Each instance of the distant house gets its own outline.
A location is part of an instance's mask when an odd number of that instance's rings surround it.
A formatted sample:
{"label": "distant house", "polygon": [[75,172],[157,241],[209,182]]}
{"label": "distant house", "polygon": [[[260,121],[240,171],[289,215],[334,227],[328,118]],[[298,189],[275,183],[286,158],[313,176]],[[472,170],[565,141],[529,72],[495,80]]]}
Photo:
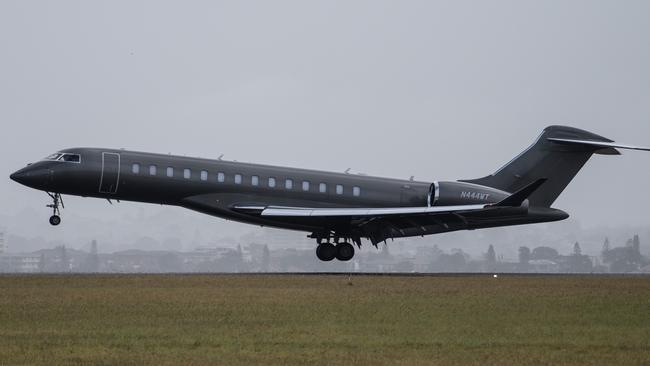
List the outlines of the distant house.
{"label": "distant house", "polygon": [[21,273],[34,273],[39,272],[41,259],[40,256],[31,255],[15,254],[5,254],[0,256],[0,272]]}
{"label": "distant house", "polygon": [[108,260],[106,264],[110,272],[137,273],[150,273],[173,272],[179,272],[183,270],[182,261],[177,252],[163,251],[152,251],[130,250],[126,250],[113,253],[110,260]]}
{"label": "distant house", "polygon": [[533,260],[529,260],[528,263],[531,272],[554,273],[560,272],[559,271],[560,266],[557,262],[546,259],[537,259]]}
{"label": "distant house", "polygon": [[397,264],[396,258],[389,254],[380,252],[381,253],[369,253],[366,255],[360,257],[359,264],[361,271],[368,272],[394,272]]}
{"label": "distant house", "polygon": [[230,248],[216,247],[197,247],[194,251],[185,253],[183,253],[183,261],[187,268],[193,271],[195,267],[200,271],[205,271],[205,264],[209,264],[228,256],[234,252],[234,249]]}
{"label": "distant house", "polygon": [[644,273],[650,273],[650,265],[646,265],[646,266],[640,268],[639,272]]}

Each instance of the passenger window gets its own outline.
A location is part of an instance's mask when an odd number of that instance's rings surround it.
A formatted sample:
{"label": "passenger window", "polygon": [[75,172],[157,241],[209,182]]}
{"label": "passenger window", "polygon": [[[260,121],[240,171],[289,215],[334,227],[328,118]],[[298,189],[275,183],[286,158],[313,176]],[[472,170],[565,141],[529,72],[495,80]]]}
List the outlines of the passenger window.
{"label": "passenger window", "polygon": [[217,181],[222,183],[223,182],[225,181],[225,173],[221,172],[218,172],[217,175]]}
{"label": "passenger window", "polygon": [[327,187],[326,183],[320,183],[319,186],[319,192],[322,193],[326,193],[327,191]]}
{"label": "passenger window", "polygon": [[360,187],[356,186],[354,186],[353,189],[353,196],[358,196],[356,197],[360,196],[360,191],[361,193]]}
{"label": "passenger window", "polygon": [[140,164],[136,163],[135,162],[132,166],[132,173],[137,174],[139,174],[140,170]]}
{"label": "passenger window", "polygon": [[336,194],[341,195],[343,194],[343,185],[337,184],[336,187]]}
{"label": "passenger window", "polygon": [[173,177],[174,173],[174,168],[172,167],[167,167],[166,172],[167,177]]}
{"label": "passenger window", "polygon": [[191,177],[191,170],[186,168],[184,169],[184,173],[183,175],[185,179],[190,179]]}
{"label": "passenger window", "polygon": [[150,165],[149,168],[149,173],[150,175],[154,175],[154,177],[157,173],[157,166],[155,165]]}
{"label": "passenger window", "polygon": [[255,175],[254,174],[251,178],[251,185],[254,186],[258,186],[259,184],[259,176]]}
{"label": "passenger window", "polygon": [[309,191],[310,186],[310,182],[308,181],[303,181],[302,184],[302,190],[305,191]]}
{"label": "passenger window", "polygon": [[237,184],[241,184],[242,182],[242,175],[240,174],[235,174],[234,179],[234,183]]}
{"label": "passenger window", "polygon": [[202,170],[200,173],[200,178],[202,181],[206,181],[208,178],[208,172],[206,170]]}
{"label": "passenger window", "polygon": [[273,177],[269,177],[268,181],[268,185],[271,189],[272,188],[276,187],[276,179]]}
{"label": "passenger window", "polygon": [[291,179],[286,179],[285,184],[285,189],[293,189],[293,180]]}

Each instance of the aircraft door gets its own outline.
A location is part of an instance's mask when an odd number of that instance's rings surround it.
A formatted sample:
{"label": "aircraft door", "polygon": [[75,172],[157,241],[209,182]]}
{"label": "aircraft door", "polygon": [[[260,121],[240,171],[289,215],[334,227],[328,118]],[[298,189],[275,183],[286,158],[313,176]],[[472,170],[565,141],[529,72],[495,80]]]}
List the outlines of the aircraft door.
{"label": "aircraft door", "polygon": [[102,193],[115,194],[117,191],[119,183],[120,167],[120,155],[117,153],[102,152],[102,168],[100,182],[99,192]]}

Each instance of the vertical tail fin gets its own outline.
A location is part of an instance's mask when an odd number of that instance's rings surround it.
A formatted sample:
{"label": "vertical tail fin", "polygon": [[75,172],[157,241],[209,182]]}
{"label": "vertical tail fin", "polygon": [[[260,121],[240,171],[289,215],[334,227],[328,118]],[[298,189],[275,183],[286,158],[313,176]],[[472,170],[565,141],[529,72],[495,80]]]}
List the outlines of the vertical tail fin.
{"label": "vertical tail fin", "polygon": [[613,141],[587,131],[565,126],[551,126],[546,128],[532,145],[492,175],[477,179],[462,181],[491,187],[510,192],[515,192],[540,179],[546,179],[545,183],[536,190],[529,198],[530,204],[536,206],[550,207],[560,194],[594,153],[616,155],[620,154],[615,147],[626,147],[613,145]]}

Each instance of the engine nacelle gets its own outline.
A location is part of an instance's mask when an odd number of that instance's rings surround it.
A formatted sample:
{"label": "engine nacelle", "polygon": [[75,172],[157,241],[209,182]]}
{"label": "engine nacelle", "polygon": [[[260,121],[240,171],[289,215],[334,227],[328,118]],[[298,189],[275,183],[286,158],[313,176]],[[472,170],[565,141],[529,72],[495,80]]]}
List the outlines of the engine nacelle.
{"label": "engine nacelle", "polygon": [[494,204],[508,197],[510,193],[489,187],[469,183],[459,182],[434,182],[431,187],[430,202],[431,206],[450,206],[459,205],[482,204]]}

